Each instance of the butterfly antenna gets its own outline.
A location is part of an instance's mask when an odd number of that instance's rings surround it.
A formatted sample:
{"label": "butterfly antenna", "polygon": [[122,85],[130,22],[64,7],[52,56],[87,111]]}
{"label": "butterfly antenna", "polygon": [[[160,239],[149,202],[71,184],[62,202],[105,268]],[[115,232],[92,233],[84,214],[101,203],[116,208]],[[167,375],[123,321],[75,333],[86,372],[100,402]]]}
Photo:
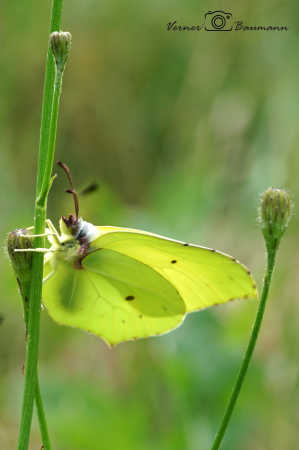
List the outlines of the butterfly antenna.
{"label": "butterfly antenna", "polygon": [[57,162],[57,163],[64,171],[68,179],[71,186],[71,189],[67,189],[65,192],[69,193],[73,195],[75,210],[76,218],[78,221],[79,215],[79,205],[78,194],[74,187],[70,170],[68,166],[64,163],[60,161]]}

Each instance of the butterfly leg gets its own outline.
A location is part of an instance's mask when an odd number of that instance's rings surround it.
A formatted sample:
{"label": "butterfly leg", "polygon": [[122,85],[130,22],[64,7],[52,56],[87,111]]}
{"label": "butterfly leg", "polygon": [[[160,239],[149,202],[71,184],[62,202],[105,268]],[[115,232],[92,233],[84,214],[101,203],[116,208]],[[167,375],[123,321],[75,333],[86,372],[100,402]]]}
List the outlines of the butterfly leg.
{"label": "butterfly leg", "polygon": [[57,250],[54,250],[46,248],[29,248],[27,249],[14,249],[15,252],[32,252],[43,253],[54,252]]}
{"label": "butterfly leg", "polygon": [[51,220],[50,219],[46,219],[46,224],[48,228],[52,233],[52,234],[56,234],[54,235],[59,236],[59,234],[56,229]]}
{"label": "butterfly leg", "polygon": [[[50,219],[46,219],[47,229],[46,227],[45,233],[39,234],[24,234],[20,233],[19,236],[24,237],[32,238],[39,237],[43,237],[54,236],[58,237],[59,235],[53,224]],[[31,226],[24,229],[26,232],[34,229],[34,226]]]}
{"label": "butterfly leg", "polygon": [[46,232],[42,234],[29,234],[31,235],[25,234],[19,234],[20,237],[34,238],[37,237],[48,237],[49,235],[53,235],[53,233],[50,233],[50,232],[46,230]]}
{"label": "butterfly leg", "polygon": [[52,222],[50,219],[46,219],[47,229],[48,233],[47,236],[50,243],[51,244],[58,244],[58,246],[60,242],[59,235],[58,231],[57,231]]}
{"label": "butterfly leg", "polygon": [[[51,236],[55,236],[59,237],[59,234],[50,219],[46,219],[46,223],[47,227],[45,231],[45,233],[39,234],[29,234],[31,235],[24,234],[20,234],[20,236],[28,237],[32,238],[37,237],[46,237],[50,235]],[[34,229],[34,226],[30,226],[32,227],[28,227],[24,230],[29,231]]]}

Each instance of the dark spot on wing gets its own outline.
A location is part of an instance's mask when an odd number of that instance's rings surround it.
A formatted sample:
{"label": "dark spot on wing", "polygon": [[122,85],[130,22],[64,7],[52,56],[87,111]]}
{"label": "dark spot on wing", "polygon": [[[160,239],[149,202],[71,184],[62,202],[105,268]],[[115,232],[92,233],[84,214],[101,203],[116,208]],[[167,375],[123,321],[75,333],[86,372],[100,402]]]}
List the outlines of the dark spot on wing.
{"label": "dark spot on wing", "polygon": [[0,326],[2,324],[4,320],[4,317],[1,313],[0,318]]}
{"label": "dark spot on wing", "polygon": [[171,260],[172,265],[173,264],[177,263],[177,260]]}
{"label": "dark spot on wing", "polygon": [[162,309],[166,312],[168,309],[166,306],[163,306]]}
{"label": "dark spot on wing", "polygon": [[143,318],[143,315],[141,314],[140,313],[139,318]]}
{"label": "dark spot on wing", "polygon": [[188,243],[184,243],[183,246],[189,246],[189,244]]}
{"label": "dark spot on wing", "polygon": [[135,299],[136,298],[132,295],[129,295],[125,297],[125,300],[130,301]]}
{"label": "dark spot on wing", "polygon": [[121,321],[123,325],[124,324],[127,322],[124,320]]}

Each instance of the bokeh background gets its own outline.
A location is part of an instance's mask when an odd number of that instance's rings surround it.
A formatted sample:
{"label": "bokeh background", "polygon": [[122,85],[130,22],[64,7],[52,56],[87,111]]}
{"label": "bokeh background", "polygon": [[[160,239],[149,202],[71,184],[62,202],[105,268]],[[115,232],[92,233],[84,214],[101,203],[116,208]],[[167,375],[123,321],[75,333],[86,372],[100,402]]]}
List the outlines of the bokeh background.
{"label": "bokeh background", "polygon": [[[134,227],[217,248],[235,256],[250,267],[260,288],[265,264],[264,244],[256,219],[256,209],[260,193],[269,186],[288,188],[295,202],[299,192],[298,112],[299,94],[298,25],[299,4],[295,0],[284,3],[279,1],[225,2],[123,1],[65,0],[63,28],[73,33],[73,48],[65,74],[56,155],[70,166],[79,190],[94,181],[100,184],[98,191],[81,198],[81,214],[90,222]],[[182,327],[166,336],[121,345],[110,351],[100,339],[74,329],[58,326],[43,311],[41,325],[40,376],[54,450],[204,450],[209,448],[220,421],[246,345],[257,307],[255,299],[232,303],[189,316]],[[24,330],[20,300],[14,278],[5,250],[7,231],[32,224],[43,76],[48,35],[50,1],[15,1],[1,5],[0,112],[0,236],[3,249],[0,259],[0,312],[3,319],[0,329],[0,448],[6,450],[16,449],[23,386]],[[281,246],[264,324],[251,367],[223,446],[223,450],[293,450],[299,446],[299,397],[298,338],[299,334],[298,269],[298,217],[295,213]],[[183,24],[201,24],[205,11],[225,9],[249,25],[288,25],[288,32],[166,32],[166,25],[171,19]],[[49,217],[57,224],[60,215],[72,212],[72,198],[64,194],[66,178],[60,171],[49,197]],[[34,421],[31,449],[40,449],[38,424]]]}

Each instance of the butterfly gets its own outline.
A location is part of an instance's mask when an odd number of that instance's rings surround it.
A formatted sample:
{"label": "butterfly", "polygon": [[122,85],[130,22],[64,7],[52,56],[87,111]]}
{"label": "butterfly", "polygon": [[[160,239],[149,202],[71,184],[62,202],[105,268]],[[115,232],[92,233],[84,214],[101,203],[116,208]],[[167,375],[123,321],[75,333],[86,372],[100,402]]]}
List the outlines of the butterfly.
{"label": "butterfly", "polygon": [[46,233],[50,246],[45,252],[43,296],[42,300],[52,318],[58,323],[82,329],[99,336],[112,346],[121,342],[164,334],[177,327],[183,322],[186,314],[235,299],[256,298],[256,286],[248,269],[233,257],[212,249],[174,240],[155,234],[135,229],[112,226],[96,226],[79,217],[78,196],[73,187],[69,170],[65,164],[59,163],[67,173],[72,189],[68,190],[74,197],[76,214],[60,218],[60,234],[55,228],[52,222],[48,219]]}

